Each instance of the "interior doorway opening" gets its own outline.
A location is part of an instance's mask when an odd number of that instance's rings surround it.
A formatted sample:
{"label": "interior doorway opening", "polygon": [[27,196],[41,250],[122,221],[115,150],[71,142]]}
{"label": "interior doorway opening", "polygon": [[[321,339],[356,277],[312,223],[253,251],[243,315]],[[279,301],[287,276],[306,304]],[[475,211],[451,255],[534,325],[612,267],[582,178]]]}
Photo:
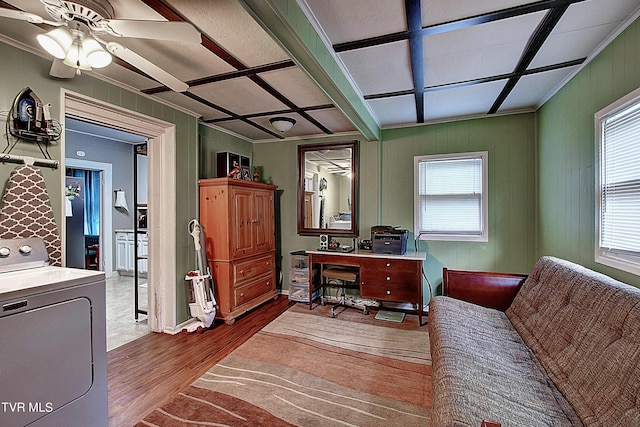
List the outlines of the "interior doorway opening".
{"label": "interior doorway opening", "polygon": [[[176,185],[175,181],[176,169],[175,160],[176,148],[175,125],[171,123],[116,106],[82,95],[61,89],[61,121],[68,117],[86,121],[91,123],[113,127],[120,130],[137,134],[148,138],[148,165],[149,169],[148,184],[148,208],[147,227],[149,231],[148,282],[148,323],[151,331],[175,333],[176,321],[176,296],[174,291],[176,280],[176,234],[166,231],[175,229],[176,219],[175,203],[176,197]],[[113,191],[111,189],[109,206],[113,205]],[[62,143],[63,159],[65,151],[65,141],[63,136]]]}
{"label": "interior doorway opening", "polygon": [[65,171],[65,195],[66,201],[65,205],[66,223],[66,250],[65,259],[67,267],[83,269],[88,269],[104,271],[104,257],[110,255],[104,251],[101,255],[101,233],[102,189],[102,171],[67,167]]}
{"label": "interior doorway opening", "polygon": [[[141,212],[137,209],[139,200],[144,203],[146,213],[147,195],[146,179],[141,180],[140,175],[147,176],[147,168],[136,167],[137,144],[147,139],[136,135],[122,133],[108,127],[67,119],[65,123],[66,157],[65,161],[66,232],[66,267],[103,270],[107,275],[106,289],[107,351],[114,349],[149,333],[147,314],[148,286],[146,271],[146,260],[141,260],[142,252],[134,245],[147,241],[146,230],[137,229]],[[126,188],[129,196],[133,187],[134,193],[128,210],[117,208],[111,196],[113,187]],[[132,267],[136,262],[143,265],[144,269],[136,270]],[[138,181],[142,181],[146,185],[138,186]],[[105,162],[98,162],[94,159],[101,159]],[[132,237],[140,232],[137,239]]]}
{"label": "interior doorway opening", "polygon": [[[112,191],[112,164],[106,163],[79,159],[69,158],[65,158],[65,168],[68,169],[90,171],[98,174],[100,178],[100,194],[98,218],[99,227],[98,234],[98,242],[100,254],[98,258],[98,270],[104,271],[107,278],[113,276],[113,261],[111,256],[107,256],[112,252],[113,244],[112,239],[106,239],[105,236],[111,236],[113,233],[111,215],[104,214],[111,202],[110,194]],[[72,201],[71,212],[68,212],[68,203],[66,194],[69,187],[65,186],[65,215],[66,219],[65,234],[65,245],[67,253],[72,242],[68,241],[75,236],[80,236],[79,230],[69,230],[69,214],[75,219],[77,210],[74,210]],[[79,265],[73,265],[69,263],[69,252],[65,255],[68,267],[83,268]],[[82,245],[82,252],[84,255],[84,237],[80,237],[80,241],[75,243],[75,245]],[[80,218],[84,227],[84,211]]]}

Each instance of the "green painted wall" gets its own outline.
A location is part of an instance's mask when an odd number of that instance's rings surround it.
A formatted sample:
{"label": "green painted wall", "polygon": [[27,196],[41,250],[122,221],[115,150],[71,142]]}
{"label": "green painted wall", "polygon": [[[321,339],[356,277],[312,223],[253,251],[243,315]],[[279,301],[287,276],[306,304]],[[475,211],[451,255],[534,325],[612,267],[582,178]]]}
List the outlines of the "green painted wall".
{"label": "green painted wall", "polygon": [[[297,236],[297,148],[299,144],[351,141],[355,139],[359,140],[360,162],[360,192],[359,196],[360,210],[360,238],[366,238],[371,226],[378,223],[377,208],[379,204],[378,190],[378,160],[379,142],[367,142],[364,138],[346,137],[333,137],[328,138],[304,140],[297,144],[290,141],[254,144],[253,149],[253,164],[261,168],[263,172],[262,180],[278,185],[281,217],[280,229],[281,249],[283,256],[284,289],[288,289],[289,278],[288,274],[289,258],[290,252],[303,249],[317,249],[319,240],[318,236]],[[338,239],[347,244],[351,244],[351,239]]]}
{"label": "green painted wall", "polygon": [[[177,322],[189,319],[184,277],[185,273],[195,267],[195,253],[192,240],[187,231],[188,222],[197,216],[197,205],[198,193],[197,189],[198,145],[198,123],[197,118],[155,102],[145,97],[107,83],[84,74],[69,80],[60,80],[49,77],[50,61],[12,47],[0,42],[0,55],[3,59],[0,63],[0,110],[3,114],[0,118],[5,119],[15,97],[22,88],[29,86],[44,102],[52,104],[51,113],[53,118],[60,120],[60,107],[61,87],[105,102],[176,124],[176,223],[174,231],[176,238],[176,272],[175,285]],[[61,213],[63,170],[42,169],[55,215],[59,225]],[[37,147],[30,144],[19,144],[11,153],[41,157]],[[0,164],[0,189],[3,193],[8,177],[15,164]],[[61,160],[61,146],[57,144],[50,147],[49,151],[53,159]]]}
{"label": "green painted wall", "polygon": [[538,254],[556,256],[576,262],[630,284],[640,286],[640,280],[638,276],[595,263],[595,131],[594,114],[598,111],[634,90],[640,86],[640,21],[636,20],[564,87],[538,111],[539,156],[538,167],[539,182],[538,199]]}
{"label": "green painted wall", "polygon": [[535,116],[531,114],[516,115],[472,120],[383,131],[383,140],[380,153],[381,168],[382,172],[380,181],[381,223],[388,225],[398,225],[413,232],[413,190],[414,186],[413,167],[414,156],[464,152],[488,151],[489,240],[485,243],[469,242],[421,241],[418,249],[429,252],[425,270],[433,285],[437,287],[441,282],[443,265],[448,268],[528,273],[535,262]]}
{"label": "green painted wall", "polygon": [[[433,286],[441,284],[442,267],[517,272],[529,272],[536,260],[535,239],[535,114],[516,115],[383,131],[383,142],[360,141],[360,238],[370,238],[370,227],[377,224],[398,225],[413,231],[413,157],[419,155],[485,150],[489,152],[489,202],[490,230],[488,243],[429,242],[421,242],[419,249],[423,251],[428,249],[429,255],[425,270]],[[288,254],[293,250],[318,248],[318,237],[298,236],[296,232],[297,199],[296,195],[297,177],[296,166],[297,146],[286,142],[254,144],[254,163],[264,167],[265,173],[283,192],[281,200],[282,220],[282,237],[285,272],[284,289],[288,289]],[[414,248],[412,233],[410,247]]]}
{"label": "green painted wall", "polygon": [[253,143],[249,142],[245,140],[225,133],[206,125],[199,124],[199,143],[200,161],[198,177],[202,179],[217,177],[217,152],[230,152],[251,158],[252,157]]}

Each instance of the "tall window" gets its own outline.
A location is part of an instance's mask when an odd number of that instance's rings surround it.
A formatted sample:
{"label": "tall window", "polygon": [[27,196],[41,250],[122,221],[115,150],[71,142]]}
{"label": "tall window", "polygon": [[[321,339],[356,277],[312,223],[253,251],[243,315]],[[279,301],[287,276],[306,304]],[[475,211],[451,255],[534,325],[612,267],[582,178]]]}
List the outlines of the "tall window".
{"label": "tall window", "polygon": [[638,274],[640,273],[640,89],[597,113],[596,114],[596,128],[598,171],[596,190],[596,206],[597,230],[596,261],[614,267]]}
{"label": "tall window", "polygon": [[424,240],[445,240],[486,242],[488,238],[487,221],[487,152],[421,156],[414,157],[415,186],[414,191],[414,234]]}

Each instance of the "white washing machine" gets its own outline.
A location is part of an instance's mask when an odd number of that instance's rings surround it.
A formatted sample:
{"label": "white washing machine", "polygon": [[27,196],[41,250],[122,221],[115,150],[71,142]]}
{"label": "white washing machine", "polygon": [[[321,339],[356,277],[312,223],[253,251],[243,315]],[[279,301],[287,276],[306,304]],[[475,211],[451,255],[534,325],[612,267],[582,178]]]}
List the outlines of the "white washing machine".
{"label": "white washing machine", "polygon": [[24,239],[0,239],[0,426],[80,426],[108,426],[108,416],[106,353],[105,277],[103,272],[48,266],[48,258],[43,240],[36,238]]}

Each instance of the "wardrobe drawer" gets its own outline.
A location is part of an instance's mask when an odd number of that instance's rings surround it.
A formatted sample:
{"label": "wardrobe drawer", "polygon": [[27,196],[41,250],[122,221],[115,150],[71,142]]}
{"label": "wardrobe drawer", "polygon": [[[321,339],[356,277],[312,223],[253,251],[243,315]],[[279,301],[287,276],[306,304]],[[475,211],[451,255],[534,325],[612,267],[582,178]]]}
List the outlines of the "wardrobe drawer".
{"label": "wardrobe drawer", "polygon": [[235,280],[235,286],[238,287],[254,279],[259,276],[272,272],[274,268],[274,257],[272,253],[268,255],[243,261],[233,264],[233,272]]}
{"label": "wardrobe drawer", "polygon": [[275,290],[275,283],[273,279],[273,274],[269,274],[252,283],[243,286],[239,286],[234,290],[235,298],[235,308],[256,298],[272,290]]}

